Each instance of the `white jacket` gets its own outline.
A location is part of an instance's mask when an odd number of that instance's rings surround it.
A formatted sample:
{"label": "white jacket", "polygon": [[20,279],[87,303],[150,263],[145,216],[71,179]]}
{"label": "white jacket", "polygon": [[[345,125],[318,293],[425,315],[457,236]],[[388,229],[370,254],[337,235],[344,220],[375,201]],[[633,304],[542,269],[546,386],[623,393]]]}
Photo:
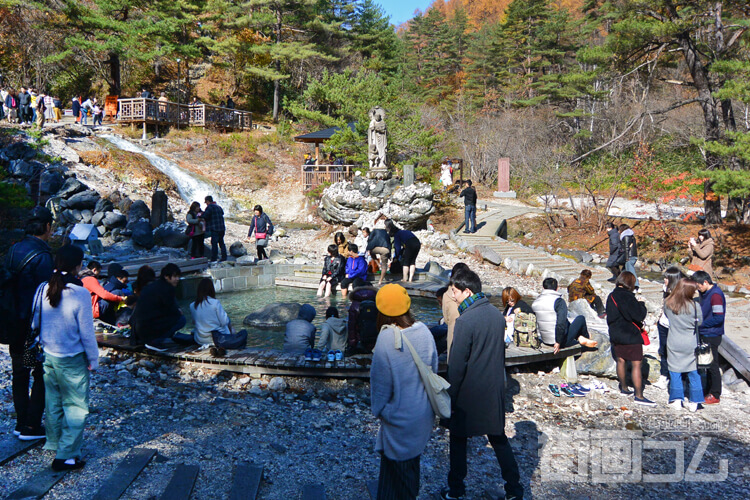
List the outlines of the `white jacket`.
{"label": "white jacket", "polygon": [[224,334],[231,334],[229,326],[230,320],[226,312],[223,308],[219,300],[208,296],[196,309],[194,302],[189,304],[190,309],[195,325],[195,341],[202,345],[213,344],[212,331],[217,330]]}
{"label": "white jacket", "polygon": [[543,343],[551,345],[555,344],[555,333],[557,321],[557,315],[554,309],[555,302],[563,296],[560,291],[544,289],[532,304],[532,309],[536,315],[537,323],[537,329],[542,339]]}

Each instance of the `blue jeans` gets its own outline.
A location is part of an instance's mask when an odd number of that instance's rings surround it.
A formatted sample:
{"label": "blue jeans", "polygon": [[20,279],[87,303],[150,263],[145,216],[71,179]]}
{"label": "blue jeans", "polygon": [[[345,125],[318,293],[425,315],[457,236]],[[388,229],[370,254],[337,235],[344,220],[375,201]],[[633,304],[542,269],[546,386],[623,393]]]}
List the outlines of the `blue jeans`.
{"label": "blue jeans", "polygon": [[636,287],[639,287],[639,282],[635,268],[635,265],[637,261],[637,257],[631,257],[626,261],[624,266],[624,270],[633,273],[636,277]]}
{"label": "blue jeans", "polygon": [[464,229],[465,231],[474,232],[476,231],[476,205],[465,205],[465,222]]}
{"label": "blue jeans", "polygon": [[[697,370],[694,370],[687,373],[689,381],[689,400],[693,403],[704,403],[704,395],[700,376]],[[669,390],[669,401],[671,402],[677,400],[682,401],[684,395],[684,391],[682,379],[682,374],[680,373],[670,371]]]}

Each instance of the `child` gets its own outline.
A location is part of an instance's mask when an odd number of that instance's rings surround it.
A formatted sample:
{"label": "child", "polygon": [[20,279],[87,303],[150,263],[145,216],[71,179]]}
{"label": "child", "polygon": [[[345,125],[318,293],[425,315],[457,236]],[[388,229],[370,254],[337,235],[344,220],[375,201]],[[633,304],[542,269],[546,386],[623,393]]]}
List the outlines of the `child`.
{"label": "child", "polygon": [[324,264],[317,294],[318,298],[322,296],[329,297],[332,291],[339,283],[342,279],[346,264],[343,257],[339,255],[338,248],[336,244],[330,244],[327,249],[329,255],[325,257]]}
{"label": "child", "polygon": [[358,255],[359,250],[356,244],[350,243],[348,245],[348,251],[349,257],[346,263],[346,276],[341,282],[342,297],[346,298],[348,294],[348,288],[350,284],[356,287],[364,286],[366,284],[367,272],[367,264],[364,258]]}
{"label": "child", "polygon": [[317,348],[325,353],[338,350],[342,352],[346,349],[348,336],[348,324],[346,319],[339,318],[339,314],[336,307],[330,306],[325,313],[326,319],[321,328],[321,334],[318,343]]}

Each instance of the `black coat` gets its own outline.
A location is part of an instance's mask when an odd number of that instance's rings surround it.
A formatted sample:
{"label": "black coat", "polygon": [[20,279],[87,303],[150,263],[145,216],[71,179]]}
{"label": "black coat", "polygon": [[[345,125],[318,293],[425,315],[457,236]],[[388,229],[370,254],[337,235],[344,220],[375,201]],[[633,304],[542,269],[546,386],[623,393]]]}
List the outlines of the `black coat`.
{"label": "black coat", "polygon": [[633,293],[620,286],[616,286],[612,293],[607,297],[606,306],[607,320],[609,331],[610,340],[612,344],[630,345],[643,344],[643,340],[640,332],[640,329],[647,315],[647,309],[645,303],[637,300]]}
{"label": "black coat", "polygon": [[505,351],[504,336],[505,321],[501,312],[486,299],[482,298],[476,301],[460,315],[455,324],[448,371],[448,380],[451,385],[449,391],[452,401],[452,414],[450,422],[450,432],[457,436],[496,435],[504,434]]}
{"label": "black coat", "polygon": [[473,186],[469,186],[461,191],[458,197],[464,197],[465,205],[470,207],[471,205],[475,206],[477,201],[477,195],[476,191]]}
{"label": "black coat", "polygon": [[606,263],[606,267],[613,267],[618,265],[621,260],[621,256],[622,250],[619,231],[615,228],[609,230],[608,234],[609,236],[609,257]]}
{"label": "black coat", "polygon": [[371,251],[377,247],[387,248],[390,252],[392,249],[391,240],[386,230],[384,229],[373,229],[368,237],[368,241],[366,250]]}
{"label": "black coat", "polygon": [[329,255],[325,257],[324,264],[322,272],[322,276],[331,276],[334,280],[341,281],[345,275],[345,267],[346,263],[344,259],[340,254],[333,257]]}
{"label": "black coat", "polygon": [[176,288],[169,284],[164,279],[160,278],[148,284],[141,292],[131,318],[131,324],[134,328],[134,332],[137,340],[144,343],[154,339],[166,337],[166,332],[175,326],[181,316],[176,297]]}

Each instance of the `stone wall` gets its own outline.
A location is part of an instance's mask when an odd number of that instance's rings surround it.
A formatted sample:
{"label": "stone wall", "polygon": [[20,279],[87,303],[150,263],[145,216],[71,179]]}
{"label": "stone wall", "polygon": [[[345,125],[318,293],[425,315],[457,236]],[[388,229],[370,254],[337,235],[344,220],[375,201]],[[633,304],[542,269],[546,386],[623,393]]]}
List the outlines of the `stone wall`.
{"label": "stone wall", "polygon": [[303,265],[287,264],[268,264],[266,265],[240,266],[221,268],[209,269],[209,272],[214,280],[214,285],[217,293],[232,292],[246,290],[253,288],[275,286],[275,277],[280,276],[294,275],[294,272],[302,269]]}

